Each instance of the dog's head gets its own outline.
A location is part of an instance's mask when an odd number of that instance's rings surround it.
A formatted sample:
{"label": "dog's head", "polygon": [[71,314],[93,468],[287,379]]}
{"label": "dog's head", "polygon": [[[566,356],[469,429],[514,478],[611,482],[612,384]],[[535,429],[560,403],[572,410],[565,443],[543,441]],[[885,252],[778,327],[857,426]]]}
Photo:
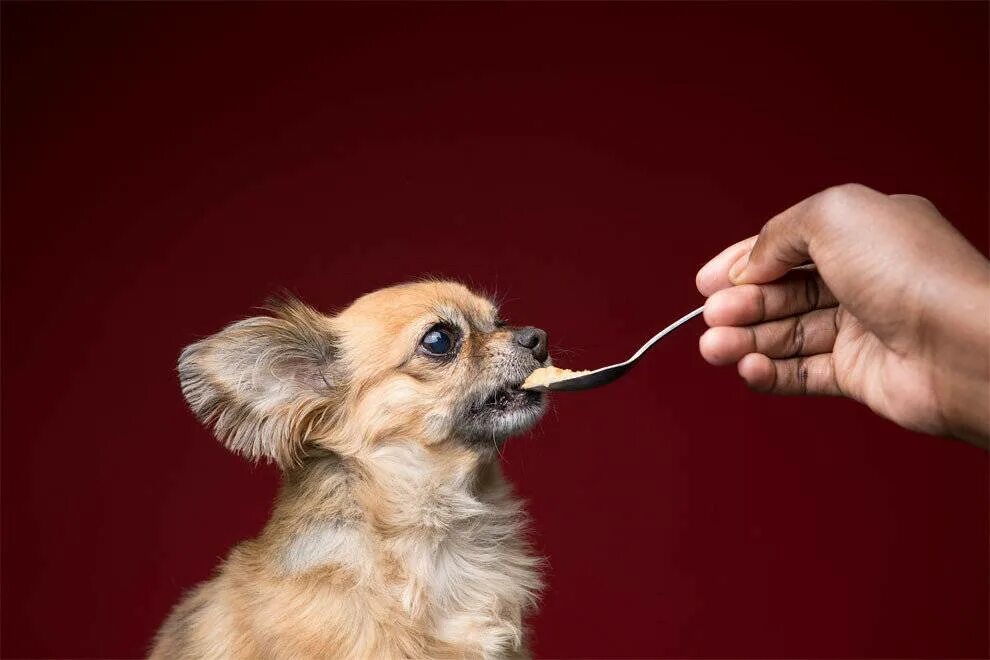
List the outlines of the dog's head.
{"label": "dog's head", "polygon": [[364,296],[335,316],[326,316],[296,300],[284,300],[272,306],[272,315],[246,319],[184,349],[178,363],[182,389],[192,409],[229,448],[254,459],[268,458],[287,468],[312,446],[354,456],[383,442],[410,442],[431,446],[453,443],[477,452],[493,451],[508,437],[526,430],[540,418],[546,405],[542,393],[523,391],[518,387],[535,368],[549,365],[546,333],[536,328],[506,326],[492,302],[453,282],[425,281],[390,287]]}

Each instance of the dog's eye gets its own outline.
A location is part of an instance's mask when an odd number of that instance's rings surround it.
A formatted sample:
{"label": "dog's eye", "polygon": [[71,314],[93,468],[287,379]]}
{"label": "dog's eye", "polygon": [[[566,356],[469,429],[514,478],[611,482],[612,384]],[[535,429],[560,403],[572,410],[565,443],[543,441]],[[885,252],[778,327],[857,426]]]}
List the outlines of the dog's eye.
{"label": "dog's eye", "polygon": [[433,355],[446,355],[451,351],[454,345],[454,339],[450,331],[444,325],[438,324],[430,328],[421,340],[421,344],[426,351]]}

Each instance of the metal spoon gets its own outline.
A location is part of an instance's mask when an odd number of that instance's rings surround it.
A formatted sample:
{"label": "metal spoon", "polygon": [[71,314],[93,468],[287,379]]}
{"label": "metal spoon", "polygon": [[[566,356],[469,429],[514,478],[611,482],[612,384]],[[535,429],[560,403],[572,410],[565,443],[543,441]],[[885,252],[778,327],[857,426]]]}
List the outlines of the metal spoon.
{"label": "metal spoon", "polygon": [[611,383],[625,374],[662,338],[688,321],[700,315],[704,310],[703,306],[677,320],[656,334],[628,359],[623,362],[599,368],[586,373],[577,373],[573,376],[552,382],[548,385],[536,385],[525,389],[535,391],[569,391],[590,389]]}

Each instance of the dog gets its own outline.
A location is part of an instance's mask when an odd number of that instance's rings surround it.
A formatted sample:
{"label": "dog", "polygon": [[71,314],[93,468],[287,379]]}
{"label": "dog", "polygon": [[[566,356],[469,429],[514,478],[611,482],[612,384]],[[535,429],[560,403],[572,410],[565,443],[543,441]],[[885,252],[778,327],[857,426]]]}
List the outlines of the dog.
{"label": "dog", "polygon": [[512,327],[500,319],[495,304],[460,284],[447,281],[417,281],[369,293],[330,317],[289,296],[269,306],[270,315],[244,319],[184,349],[177,364],[182,390],[193,412],[231,450],[254,460],[274,460],[284,476],[272,515],[259,537],[237,544],[212,579],[194,588],[172,611],[155,638],[151,658],[460,658],[527,657],[526,617],[534,610],[541,588],[541,562],[527,539],[528,517],[500,470],[499,451],[506,439],[535,425],[547,407],[543,394],[518,387],[535,368],[551,365],[545,331],[532,327]]}

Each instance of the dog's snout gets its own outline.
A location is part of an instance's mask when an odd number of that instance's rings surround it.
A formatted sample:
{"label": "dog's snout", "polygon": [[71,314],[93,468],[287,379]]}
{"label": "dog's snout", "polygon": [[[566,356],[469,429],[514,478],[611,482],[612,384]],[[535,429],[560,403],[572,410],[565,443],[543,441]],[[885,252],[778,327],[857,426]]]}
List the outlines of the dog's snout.
{"label": "dog's snout", "polygon": [[547,334],[544,330],[533,327],[524,327],[515,331],[515,339],[516,343],[532,352],[533,356],[538,362],[542,362],[547,358],[548,352],[548,338]]}

